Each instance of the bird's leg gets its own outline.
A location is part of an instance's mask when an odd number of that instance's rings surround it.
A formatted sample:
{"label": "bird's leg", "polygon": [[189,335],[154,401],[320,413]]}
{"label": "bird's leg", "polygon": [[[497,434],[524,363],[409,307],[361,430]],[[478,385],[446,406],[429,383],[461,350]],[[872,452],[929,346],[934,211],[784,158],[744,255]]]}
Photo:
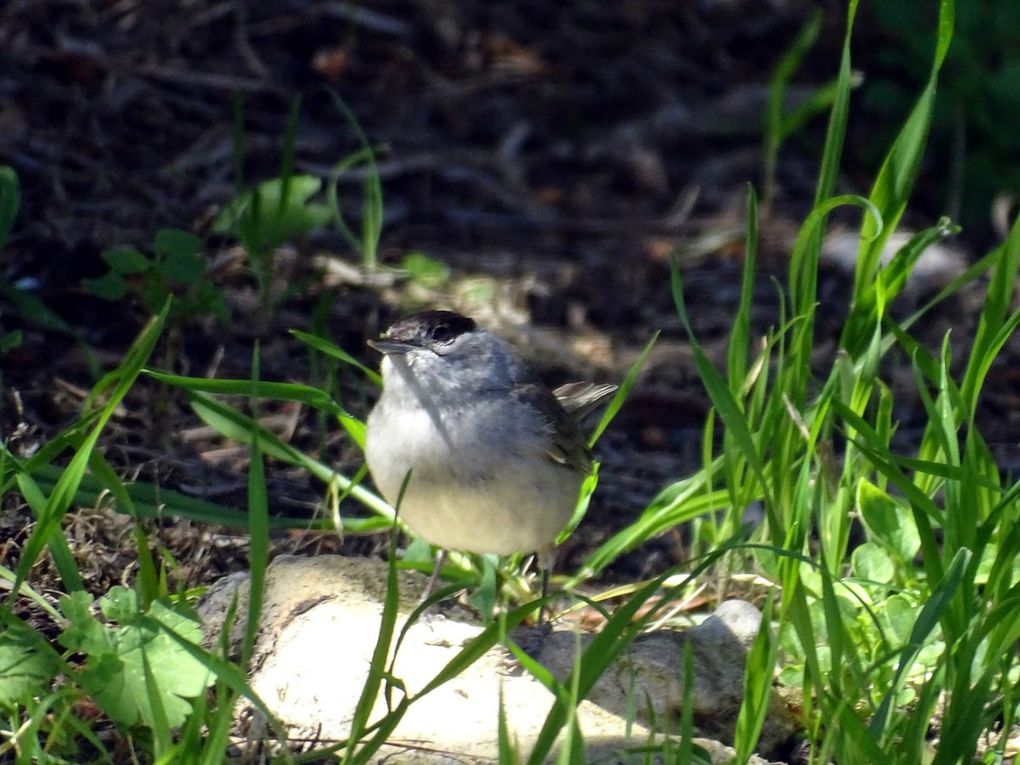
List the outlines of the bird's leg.
{"label": "bird's leg", "polygon": [[537,551],[535,555],[535,561],[541,576],[541,592],[542,604],[539,611],[538,621],[535,626],[518,625],[512,632],[511,637],[526,654],[537,661],[539,661],[546,642],[552,633],[551,610],[547,606],[545,600],[549,593],[549,582],[550,574],[555,558],[555,548],[550,545]]}
{"label": "bird's leg", "polygon": [[551,545],[541,549],[536,552],[536,561],[538,565],[541,577],[541,593],[542,603],[539,614],[539,626],[551,622],[551,613],[547,606],[546,599],[549,593],[549,584],[550,574],[555,561],[555,548]]}
{"label": "bird's leg", "polygon": [[442,566],[445,561],[447,553],[446,548],[439,548],[436,557],[434,568],[423,593],[419,599],[419,605],[425,602],[431,595],[439,578]]}

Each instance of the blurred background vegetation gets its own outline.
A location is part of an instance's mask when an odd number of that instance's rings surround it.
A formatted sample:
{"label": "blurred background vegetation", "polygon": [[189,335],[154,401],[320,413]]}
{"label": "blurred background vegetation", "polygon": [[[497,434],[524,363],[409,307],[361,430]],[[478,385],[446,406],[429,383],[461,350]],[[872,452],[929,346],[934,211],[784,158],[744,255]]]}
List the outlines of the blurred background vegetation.
{"label": "blurred background vegetation", "polygon": [[[975,0],[957,4],[954,40],[941,77],[934,115],[925,175],[919,194],[928,204],[959,221],[967,229],[975,227],[980,231],[987,225],[993,200],[998,194],[1017,194],[1020,189],[1020,142],[1013,127],[1020,122],[1020,3]],[[896,127],[905,117],[928,73],[937,13],[936,4],[922,0],[878,0],[862,4],[867,38],[857,45],[857,52],[867,63],[867,77],[860,94],[861,118],[856,121],[849,145],[851,154],[870,167],[880,158]]]}

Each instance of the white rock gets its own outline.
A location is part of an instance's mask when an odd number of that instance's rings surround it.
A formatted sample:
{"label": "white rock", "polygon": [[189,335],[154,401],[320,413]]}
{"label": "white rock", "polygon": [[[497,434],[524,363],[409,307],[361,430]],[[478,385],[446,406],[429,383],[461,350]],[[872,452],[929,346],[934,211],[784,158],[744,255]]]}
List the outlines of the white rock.
{"label": "white rock", "polygon": [[[942,288],[964,271],[967,266],[966,257],[962,251],[943,242],[936,242],[927,247],[914,265],[905,285],[905,293],[914,297],[929,291]],[[822,262],[834,266],[851,276],[855,271],[860,241],[859,231],[833,231],[824,241],[821,254]],[[907,231],[897,231],[890,235],[880,255],[880,263],[887,266],[894,256],[915,234]]]}
{"label": "white rock", "polygon": [[[375,647],[385,591],[386,565],[381,560],[320,556],[312,558],[281,557],[269,567],[261,623],[252,658],[250,684],[292,737],[325,743],[347,737]],[[660,631],[639,637],[603,676],[576,712],[590,761],[623,748],[645,746],[650,736],[643,716],[647,693],[660,731],[665,724],[676,733],[682,701],[683,643],[690,639],[695,660],[694,715],[701,733],[724,739],[731,734],[740,702],[747,647],[756,633],[761,614],[751,604],[729,600],[702,624],[686,632]],[[378,755],[390,763],[489,762],[498,754],[497,729],[500,692],[509,726],[524,752],[529,751],[552,705],[553,695],[497,647],[487,652],[453,679],[412,705]],[[393,670],[411,696],[426,686],[483,628],[469,621],[435,617],[411,626],[397,654]],[[537,659],[562,681],[570,673],[578,647],[586,647],[593,636],[556,629],[538,643]],[[235,591],[239,597],[238,613],[244,613],[248,584],[234,575],[211,589],[199,610],[209,633],[216,634]],[[398,633],[424,584],[424,576],[401,571]],[[792,727],[777,705],[761,741],[769,749],[791,735]],[[715,740],[701,739],[697,742],[712,754],[712,762],[726,762],[734,751]],[[637,721],[627,724],[628,699],[636,693]],[[374,722],[387,712],[380,697],[370,718]],[[240,719],[257,720],[249,706],[239,712]],[[231,638],[236,644],[244,627],[235,624]]]}

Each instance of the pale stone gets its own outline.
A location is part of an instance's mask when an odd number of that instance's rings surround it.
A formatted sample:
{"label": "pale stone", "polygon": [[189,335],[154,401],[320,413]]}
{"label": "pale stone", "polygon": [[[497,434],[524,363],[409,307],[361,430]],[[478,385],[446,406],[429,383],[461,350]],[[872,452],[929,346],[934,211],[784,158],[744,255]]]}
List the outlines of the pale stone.
{"label": "pale stone", "polygon": [[[386,564],[379,560],[321,556],[310,558],[282,557],[269,566],[261,621],[251,662],[250,685],[287,730],[289,737],[326,743],[347,737],[375,648],[385,592]],[[693,716],[700,734],[728,740],[739,709],[746,651],[758,630],[761,614],[749,603],[728,600],[704,623],[684,632],[662,630],[638,637],[621,657],[612,664],[576,711],[589,761],[628,748],[644,746],[650,741],[649,725],[677,733],[683,699],[683,644],[690,640],[694,661]],[[412,704],[378,755],[393,763],[490,762],[498,755],[497,730],[500,695],[510,730],[524,753],[529,751],[553,703],[553,695],[497,646],[431,693]],[[410,626],[397,654],[393,672],[411,696],[426,686],[459,651],[482,631],[482,627],[462,617],[433,617]],[[573,667],[577,650],[589,644],[593,636],[557,628],[534,643],[536,659],[562,681]],[[200,608],[209,635],[217,633],[235,592],[238,598],[238,614],[246,612],[247,579],[234,575],[211,589]],[[400,610],[396,630],[398,635],[423,586],[425,577],[413,572],[399,572]],[[792,726],[780,713],[771,716],[761,742],[766,751],[791,735]],[[695,741],[711,754],[712,762],[726,762],[734,751],[717,741],[701,738]],[[373,707],[372,722],[387,713],[382,697]],[[242,624],[235,624],[231,634],[235,646],[242,635]],[[254,720],[250,706],[240,711],[242,719]],[[646,720],[646,703],[650,703],[654,721]]]}

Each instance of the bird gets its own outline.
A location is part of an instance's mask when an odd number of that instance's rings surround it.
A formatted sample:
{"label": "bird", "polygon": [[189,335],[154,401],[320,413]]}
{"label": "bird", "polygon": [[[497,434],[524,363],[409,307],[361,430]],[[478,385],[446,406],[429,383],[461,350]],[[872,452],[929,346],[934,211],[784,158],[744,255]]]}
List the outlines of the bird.
{"label": "bird", "polygon": [[374,483],[388,503],[399,504],[399,515],[413,533],[439,549],[502,555],[537,552],[545,591],[557,537],[571,519],[584,481],[593,469],[593,456],[578,421],[614,393],[617,386],[574,382],[551,391],[508,343],[477,325],[473,319],[452,311],[429,310],[400,319],[369,345],[381,353],[382,394],[367,418],[365,456]]}

